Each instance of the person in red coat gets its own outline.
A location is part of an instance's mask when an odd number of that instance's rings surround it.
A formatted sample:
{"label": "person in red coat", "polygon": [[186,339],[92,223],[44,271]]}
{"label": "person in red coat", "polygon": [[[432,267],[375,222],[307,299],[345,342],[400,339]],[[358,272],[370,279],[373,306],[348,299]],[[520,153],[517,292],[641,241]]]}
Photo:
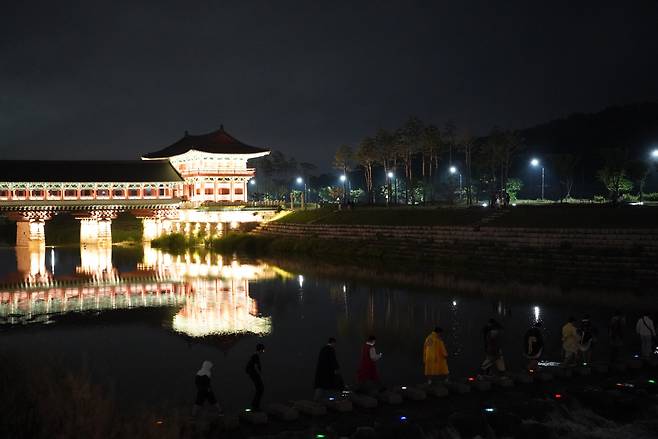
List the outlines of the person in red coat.
{"label": "person in red coat", "polygon": [[357,373],[357,381],[359,384],[372,383],[378,384],[380,380],[377,369],[376,362],[381,359],[382,355],[381,353],[377,353],[375,346],[376,340],[375,336],[370,335],[362,348],[360,361]]}

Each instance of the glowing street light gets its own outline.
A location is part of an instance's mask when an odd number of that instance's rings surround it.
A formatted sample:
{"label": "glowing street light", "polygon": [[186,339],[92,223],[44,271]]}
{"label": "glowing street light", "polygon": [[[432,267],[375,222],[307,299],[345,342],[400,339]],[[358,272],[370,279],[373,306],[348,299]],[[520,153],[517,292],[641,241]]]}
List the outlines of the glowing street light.
{"label": "glowing street light", "polygon": [[657,148],[651,151],[651,157],[655,159],[658,159],[658,148]]}
{"label": "glowing street light", "polygon": [[296,179],[296,183],[298,184],[302,184],[303,182],[303,181],[302,177],[297,177]]}
{"label": "glowing street light", "polygon": [[394,178],[394,173],[391,171],[390,170],[387,174],[387,177],[390,179]]}
{"label": "glowing street light", "polygon": [[347,178],[346,175],[345,176],[344,174],[339,177],[339,178],[341,182],[345,182]]}
{"label": "glowing street light", "polygon": [[256,184],[256,180],[254,179],[252,179],[249,181],[250,185],[254,185]]}
{"label": "glowing street light", "polygon": [[460,198],[461,200],[462,190],[462,175],[458,170],[456,166],[450,166],[449,169],[450,174],[454,174],[452,175],[459,173],[459,190]]}
{"label": "glowing street light", "polygon": [[544,200],[545,177],[545,169],[543,165],[541,163],[539,159],[535,158],[532,158],[530,162],[531,166],[536,167],[534,168],[541,166],[541,200]]}

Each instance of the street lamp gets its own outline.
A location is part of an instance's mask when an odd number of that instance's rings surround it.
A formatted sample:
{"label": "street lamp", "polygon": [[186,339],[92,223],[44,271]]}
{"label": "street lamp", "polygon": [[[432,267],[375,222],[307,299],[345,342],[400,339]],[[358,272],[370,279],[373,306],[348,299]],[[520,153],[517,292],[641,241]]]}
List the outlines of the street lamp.
{"label": "street lamp", "polygon": [[534,168],[541,166],[541,200],[544,200],[545,177],[545,169],[544,167],[537,158],[533,158],[530,162],[531,166],[536,167]]}
{"label": "street lamp", "polygon": [[391,170],[386,173],[387,181],[386,189],[387,193],[386,200],[387,205],[391,202],[392,194],[392,181],[395,175]]}
{"label": "street lamp", "polygon": [[462,175],[455,166],[450,166],[449,171],[453,175],[458,173],[459,175],[459,188],[460,198],[461,200],[462,188]]}
{"label": "street lamp", "polygon": [[651,157],[654,159],[658,159],[658,148],[657,148],[651,151]]}

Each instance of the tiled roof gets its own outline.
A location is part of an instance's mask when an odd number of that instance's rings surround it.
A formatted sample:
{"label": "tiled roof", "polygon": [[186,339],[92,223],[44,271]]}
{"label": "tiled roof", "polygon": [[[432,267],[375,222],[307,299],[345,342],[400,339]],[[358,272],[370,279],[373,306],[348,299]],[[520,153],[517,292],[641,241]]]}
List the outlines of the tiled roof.
{"label": "tiled roof", "polygon": [[123,161],[58,161],[36,160],[0,160],[0,182],[181,182],[182,178],[168,160],[153,160],[145,161],[141,160]]}
{"label": "tiled roof", "polygon": [[172,145],[157,151],[143,155],[144,159],[152,159],[167,158],[185,153],[191,150],[194,150],[211,153],[230,154],[256,154],[269,152],[269,150],[245,144],[228,134],[222,126],[217,130],[208,134],[198,135],[190,135],[186,133],[182,138]]}

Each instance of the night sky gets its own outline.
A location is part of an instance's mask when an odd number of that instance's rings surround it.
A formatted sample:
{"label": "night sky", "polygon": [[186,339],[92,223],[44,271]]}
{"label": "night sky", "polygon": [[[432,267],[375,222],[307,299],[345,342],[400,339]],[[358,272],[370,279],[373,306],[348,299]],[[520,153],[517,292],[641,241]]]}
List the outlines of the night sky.
{"label": "night sky", "polygon": [[298,1],[191,1],[69,2],[4,1],[0,9],[0,158],[132,159],[175,142],[185,131],[204,133],[223,126],[244,142],[272,148],[327,168],[336,147],[343,143],[354,144],[380,127],[396,128],[411,114],[440,125],[449,120],[475,134],[484,134],[494,125],[519,129],[578,111],[598,111],[609,105],[658,99],[658,3],[654,1],[520,1]]}

